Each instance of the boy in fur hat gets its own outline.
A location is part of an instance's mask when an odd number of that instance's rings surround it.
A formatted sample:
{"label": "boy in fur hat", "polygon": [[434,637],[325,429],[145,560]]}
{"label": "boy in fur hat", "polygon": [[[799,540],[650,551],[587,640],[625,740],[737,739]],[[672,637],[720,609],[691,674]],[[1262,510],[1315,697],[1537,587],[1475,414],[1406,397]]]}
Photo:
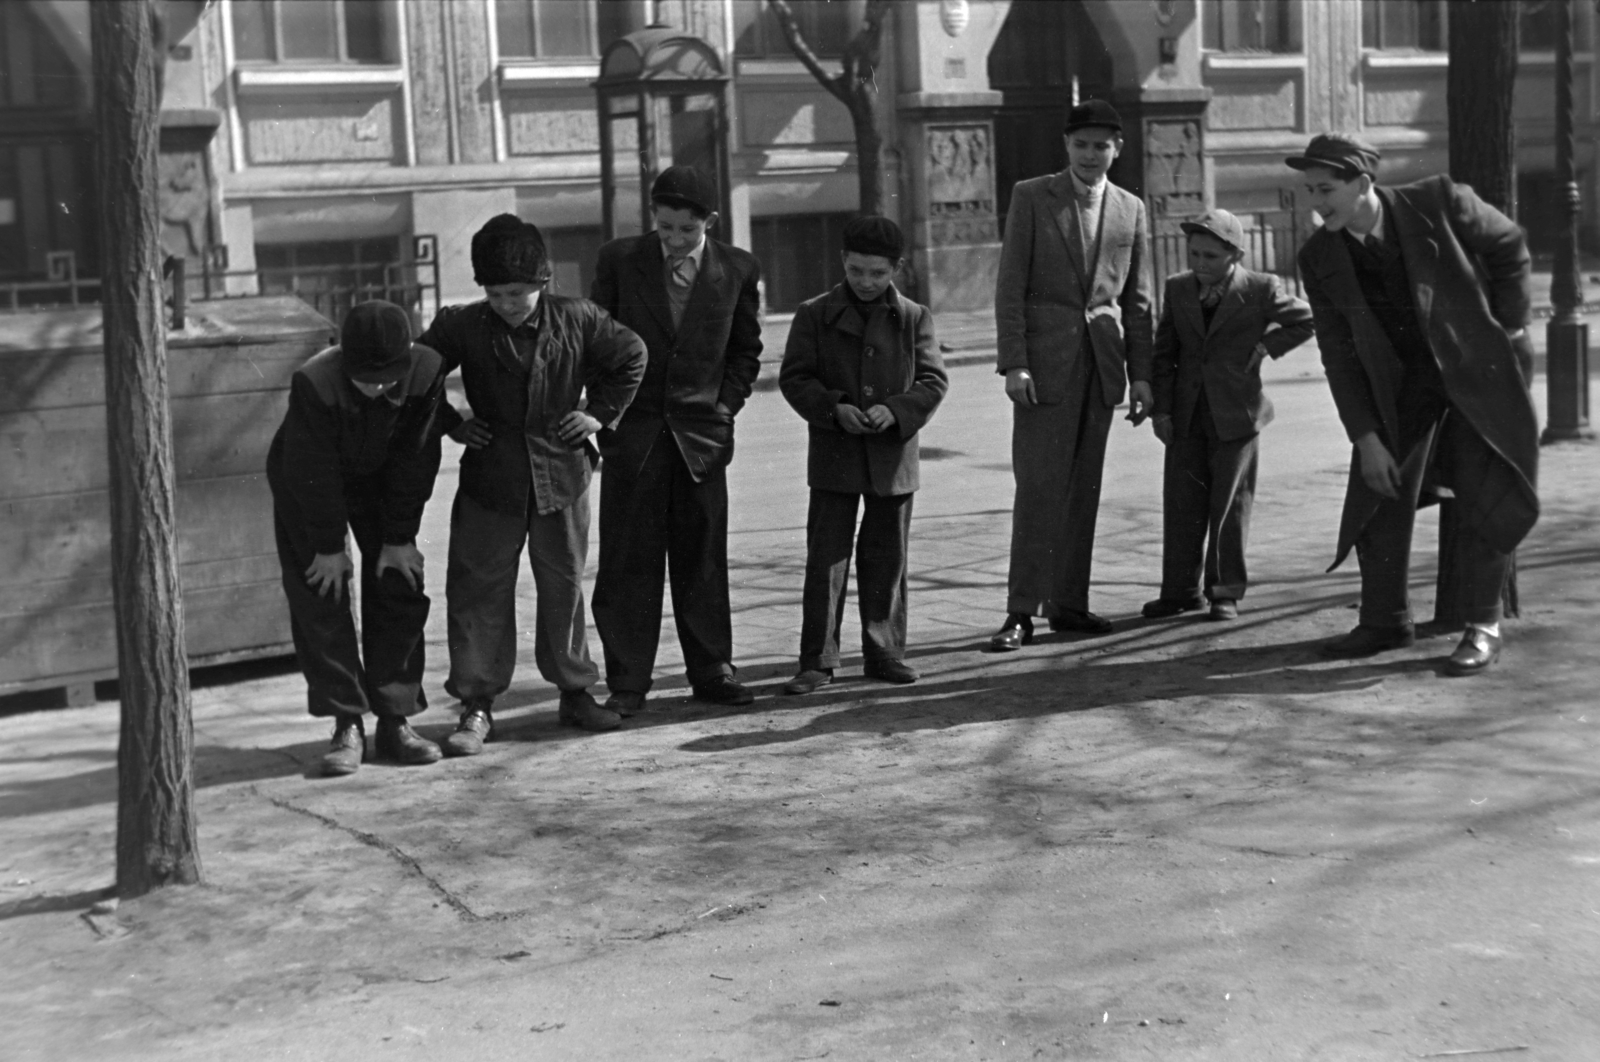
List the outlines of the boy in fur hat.
{"label": "boy in fur hat", "polygon": [[559,722],[591,731],[614,730],[621,719],[600,706],[588,691],[599,675],[589,655],[582,587],[590,521],[589,483],[599,456],[591,437],[603,427],[615,425],[637,389],[645,367],[645,347],[636,335],[588,300],[553,295],[545,290],[552,271],[538,227],[505,213],[490,220],[471,240],[475,282],[484,287],[485,300],[441,310],[422,339],[441,354],[446,373],[459,367],[471,415],[465,419],[446,402],[441,415],[452,439],[466,446],[452,512],[446,587],[450,670],[445,689],[461,701],[459,728],[444,741],[445,755],[475,755],[493,735],[493,702],[509,687],[518,651],[515,596],[521,554],[526,550],[536,587],[535,660],[542,676],[560,689]]}

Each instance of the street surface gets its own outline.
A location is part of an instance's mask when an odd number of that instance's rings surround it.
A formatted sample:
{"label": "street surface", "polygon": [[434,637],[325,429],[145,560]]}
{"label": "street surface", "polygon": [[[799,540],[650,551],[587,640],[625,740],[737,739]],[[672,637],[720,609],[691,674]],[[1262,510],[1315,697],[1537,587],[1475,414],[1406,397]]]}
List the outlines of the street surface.
{"label": "street surface", "polygon": [[[1364,661],[1323,662],[1315,646],[1355,624],[1354,566],[1328,575],[1349,453],[1311,346],[1267,369],[1279,420],[1266,431],[1250,553],[1253,588],[1236,623],[1138,618],[1160,577],[1160,444],[1118,420],[1110,444],[1091,607],[1118,622],[1110,637],[1049,636],[1011,656],[981,651],[1003,613],[1011,502],[1009,409],[986,356],[953,350],[950,396],[927,430],[912,536],[910,658],[924,679],[910,688],[863,682],[854,656],[835,685],[803,699],[775,694],[795,666],[803,553],[805,428],[773,389],[759,390],[739,419],[730,541],[737,661],[761,697],[745,712],[688,701],[669,619],[649,711],[607,736],[562,730],[528,647],[496,716],[505,738],[477,758],[408,769],[370,764],[350,779],[311,778],[328,734],[305,714],[299,674],[263,674],[194,691],[203,884],[84,915],[112,878],[117,705],[0,717],[0,1055],[8,1059],[316,1059],[853,1060],[946,1059],[1381,1060],[1455,1056],[1578,1061],[1600,1057],[1600,730],[1593,620],[1600,600],[1600,448],[1568,443],[1543,451],[1544,517],[1521,552],[1523,618],[1508,623],[1503,661],[1476,679],[1443,676],[1451,636]],[[450,447],[422,539],[435,595],[424,733],[439,739],[455,720],[443,683],[443,569],[455,450]],[[1420,521],[1413,572],[1419,619],[1431,614],[1436,518]],[[532,585],[524,569],[521,613],[532,628]]]}

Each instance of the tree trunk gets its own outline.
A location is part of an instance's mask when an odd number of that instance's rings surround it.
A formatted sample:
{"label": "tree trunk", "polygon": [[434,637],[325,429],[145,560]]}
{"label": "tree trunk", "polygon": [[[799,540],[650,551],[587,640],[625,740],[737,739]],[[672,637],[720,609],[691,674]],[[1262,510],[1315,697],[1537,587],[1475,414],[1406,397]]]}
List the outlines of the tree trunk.
{"label": "tree trunk", "polygon": [[859,213],[863,215],[882,215],[884,208],[884,193],[882,155],[882,137],[876,123],[877,103],[877,90],[862,82],[851,95],[850,109],[857,149]]}
{"label": "tree trunk", "polygon": [[[1512,108],[1520,39],[1520,4],[1491,0],[1453,0],[1448,9],[1449,61],[1447,84],[1450,177],[1471,186],[1481,198],[1514,219],[1516,215],[1515,129]],[[1439,559],[1433,628],[1452,631],[1465,623],[1461,576],[1454,563],[1454,546],[1464,532],[1459,504],[1447,498],[1440,505]],[[1501,599],[1506,617],[1519,615],[1515,553]]]}
{"label": "tree trunk", "polygon": [[192,727],[175,530],[175,492],[163,323],[157,165],[162,57],[155,9],[149,0],[99,0],[90,6],[101,210],[103,324],[110,483],[111,555],[121,697],[116,878],[119,896],[131,898],[167,884],[193,884],[201,879],[193,810]]}

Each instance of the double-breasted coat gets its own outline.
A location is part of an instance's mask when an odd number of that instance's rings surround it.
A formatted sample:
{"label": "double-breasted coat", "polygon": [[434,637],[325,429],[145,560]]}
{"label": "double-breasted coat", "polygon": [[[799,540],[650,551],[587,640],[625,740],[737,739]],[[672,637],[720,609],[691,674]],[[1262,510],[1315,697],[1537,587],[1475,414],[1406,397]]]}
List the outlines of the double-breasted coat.
{"label": "double-breasted coat", "polygon": [[[912,493],[920,487],[918,433],[939,406],[949,384],[936,342],[931,311],[889,287],[881,332],[872,328],[842,284],[798,307],[789,335],[778,382],[785,399],[809,424],[807,483],[811,489],[882,496]],[[835,408],[842,402],[864,409],[882,403],[895,414],[896,424],[884,432],[857,435],[845,432],[836,421]]]}
{"label": "double-breasted coat", "polygon": [[[1464,186],[1440,176],[1385,190],[1392,205],[1383,222],[1396,227],[1418,320],[1435,357],[1450,404],[1497,455],[1486,481],[1471,485],[1470,498],[1456,497],[1466,524],[1501,552],[1511,552],[1537,521],[1539,506],[1536,488],[1538,433],[1536,416],[1508,334],[1527,325],[1530,312],[1530,260],[1521,228]],[[1368,307],[1341,234],[1323,229],[1310,236],[1299,255],[1300,270],[1313,313],[1323,364],[1341,420],[1351,441],[1376,431],[1399,462],[1397,395],[1403,368],[1375,314]],[[1358,451],[1353,454],[1334,567],[1341,563],[1383,500],[1362,480]]]}

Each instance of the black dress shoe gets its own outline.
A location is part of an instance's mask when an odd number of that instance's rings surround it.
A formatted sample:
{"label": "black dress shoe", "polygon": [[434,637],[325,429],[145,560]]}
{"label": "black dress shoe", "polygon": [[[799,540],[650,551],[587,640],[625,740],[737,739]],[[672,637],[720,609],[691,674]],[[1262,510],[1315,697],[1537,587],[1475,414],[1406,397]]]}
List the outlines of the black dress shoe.
{"label": "black dress shoe", "polygon": [[1021,613],[1010,613],[999,630],[991,638],[989,644],[991,651],[1001,652],[1018,650],[1031,643],[1033,636],[1033,626],[1031,617]]}
{"label": "black dress shoe", "polygon": [[442,753],[438,745],[418,735],[404,717],[378,717],[375,741],[375,751],[378,757],[403,765],[420,765],[433,763],[441,759]]}
{"label": "black dress shoe", "polygon": [[1370,656],[1384,651],[1412,646],[1415,641],[1414,627],[1410,624],[1394,627],[1378,627],[1360,624],[1345,635],[1325,644],[1321,650],[1323,656],[1333,658],[1354,658]]}
{"label": "black dress shoe", "polygon": [[362,716],[350,713],[340,713],[335,717],[334,728],[330,744],[321,761],[321,773],[325,776],[342,776],[356,773],[366,756],[366,745]]}
{"label": "black dress shoe", "polygon": [[1142,609],[1142,615],[1147,618],[1156,619],[1170,618],[1188,612],[1197,611],[1205,607],[1205,602],[1199,598],[1177,600],[1159,598],[1146,603]]}
{"label": "black dress shoe", "polygon": [[1234,599],[1224,598],[1217,598],[1211,602],[1208,618],[1214,621],[1228,621],[1237,619],[1238,615],[1237,603]]}
{"label": "black dress shoe", "polygon": [[558,721],[560,725],[576,727],[591,732],[603,732],[617,729],[621,724],[621,717],[617,712],[602,707],[587,690],[563,690],[560,696],[558,710]]}
{"label": "black dress shoe", "polygon": [[1089,611],[1064,610],[1049,619],[1050,629],[1055,632],[1073,632],[1093,634],[1105,634],[1113,632],[1113,625],[1111,621]]}
{"label": "black dress shoe", "polygon": [[1502,646],[1502,638],[1476,627],[1468,626],[1459,645],[1446,662],[1445,669],[1449,675],[1461,677],[1476,674],[1486,669],[1498,659]]}
{"label": "black dress shoe", "polygon": [[828,668],[804,668],[782,686],[783,693],[790,695],[805,695],[833,682],[833,670]]}
{"label": "black dress shoe", "polygon": [[865,662],[863,672],[866,677],[894,684],[914,684],[919,678],[918,672],[901,660],[884,658]]}
{"label": "black dress shoe", "polygon": [[692,690],[694,698],[716,704],[731,706],[744,706],[754,702],[754,694],[730,675],[720,675],[705,683],[693,685]]}
{"label": "black dress shoe", "polygon": [[461,713],[457,729],[445,738],[441,745],[443,755],[450,757],[471,756],[481,753],[484,744],[493,739],[494,731],[492,714],[488,704],[467,702],[462,705],[465,710]]}

